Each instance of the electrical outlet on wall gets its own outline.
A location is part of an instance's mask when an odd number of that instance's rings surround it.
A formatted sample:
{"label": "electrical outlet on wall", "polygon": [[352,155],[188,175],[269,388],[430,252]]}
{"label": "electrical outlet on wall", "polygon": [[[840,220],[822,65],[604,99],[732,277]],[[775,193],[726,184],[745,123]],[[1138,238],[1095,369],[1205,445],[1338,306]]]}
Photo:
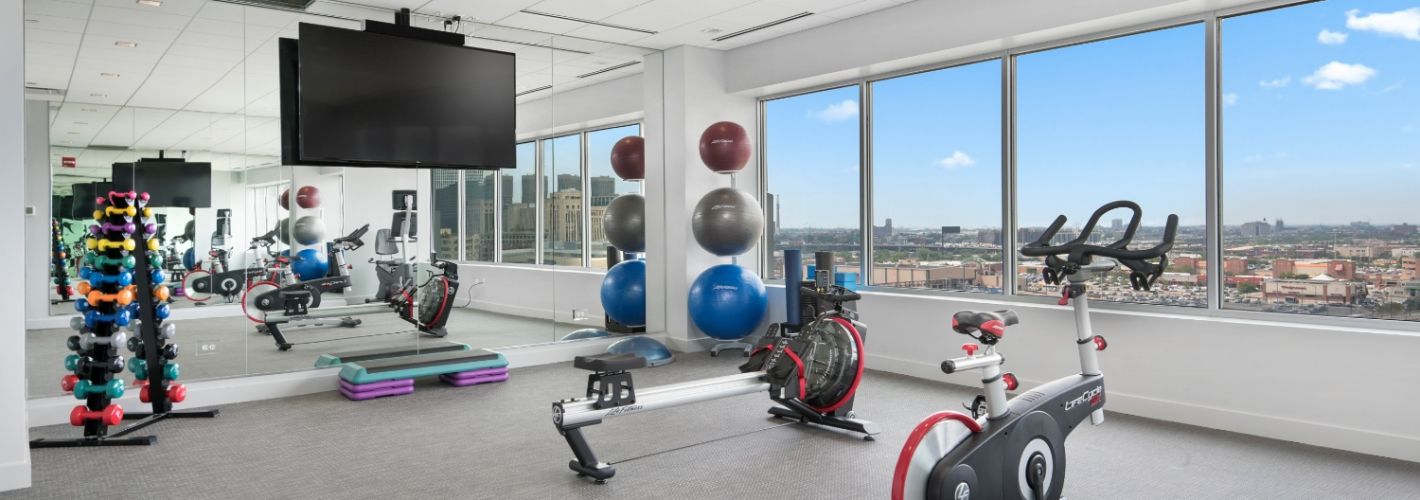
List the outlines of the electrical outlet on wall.
{"label": "electrical outlet on wall", "polygon": [[205,341],[198,343],[195,347],[197,356],[202,356],[216,354],[218,350],[219,341]]}
{"label": "electrical outlet on wall", "polygon": [[587,320],[588,318],[587,310],[583,309],[578,309],[574,308],[572,311],[572,321],[580,321]]}

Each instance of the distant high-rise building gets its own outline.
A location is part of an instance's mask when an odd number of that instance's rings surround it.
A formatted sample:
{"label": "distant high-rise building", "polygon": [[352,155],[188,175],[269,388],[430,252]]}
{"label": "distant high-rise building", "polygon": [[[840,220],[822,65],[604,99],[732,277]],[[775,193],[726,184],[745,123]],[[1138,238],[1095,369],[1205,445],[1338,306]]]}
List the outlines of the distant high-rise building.
{"label": "distant high-rise building", "polygon": [[572,191],[581,191],[581,176],[574,174],[557,174],[557,184],[556,189],[549,189],[549,192]]}
{"label": "distant high-rise building", "polygon": [[892,237],[894,233],[892,220],[891,218],[887,218],[884,226],[874,226],[873,233],[875,238],[883,239]]}
{"label": "distant high-rise building", "polygon": [[1272,226],[1263,220],[1258,222],[1250,222],[1242,224],[1241,229],[1242,235],[1252,237],[1265,236],[1271,234]]}
{"label": "distant high-rise building", "polygon": [[1003,244],[1002,239],[1002,232],[997,229],[981,229],[983,230],[978,230],[976,240],[979,243],[995,245],[999,246]]}
{"label": "distant high-rise building", "polygon": [[[433,198],[434,220],[437,228],[446,228],[453,229],[458,227],[458,171],[450,169],[432,169],[431,176],[433,188]],[[454,251],[457,251],[457,239],[451,236],[453,243]]]}
{"label": "distant high-rise building", "polygon": [[1124,225],[1123,219],[1119,218],[1114,218],[1111,222],[1111,229],[1117,231],[1123,230]]}
{"label": "distant high-rise building", "polygon": [[514,201],[514,178],[510,175],[500,174],[501,184],[501,201],[504,206],[511,205]]}
{"label": "distant high-rise building", "polygon": [[766,193],[765,205],[767,209],[765,229],[767,240],[770,244],[772,249],[775,241],[779,226],[779,208],[777,195],[772,193]]}
{"label": "distant high-rise building", "polygon": [[524,204],[532,204],[536,203],[536,197],[537,189],[536,184],[537,180],[535,174],[524,174],[521,179],[521,198],[520,202]]}
{"label": "distant high-rise building", "polygon": [[1275,220],[1275,230],[1278,232],[1285,230],[1285,225],[1283,219],[1279,218]]}
{"label": "distant high-rise building", "polygon": [[590,179],[590,191],[593,199],[605,197],[612,197],[616,196],[616,179],[611,176],[595,176]]}

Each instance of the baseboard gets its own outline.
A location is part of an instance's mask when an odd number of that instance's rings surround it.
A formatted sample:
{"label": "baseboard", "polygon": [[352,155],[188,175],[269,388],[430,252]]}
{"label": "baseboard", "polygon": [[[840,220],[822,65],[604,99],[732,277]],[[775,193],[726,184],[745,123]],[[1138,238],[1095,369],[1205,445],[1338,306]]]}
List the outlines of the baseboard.
{"label": "baseboard", "polygon": [[11,463],[0,465],[0,491],[9,491],[27,488],[32,485],[31,466],[27,452],[25,461]]}
{"label": "baseboard", "polygon": [[[1130,415],[1273,439],[1415,462],[1420,462],[1420,437],[1392,434],[1291,418],[1245,412],[1183,402],[1165,400],[1146,396],[1110,391],[1108,411]],[[887,356],[868,354],[867,368],[948,383],[971,389],[979,389],[978,377],[971,374],[949,376],[942,373],[939,365]],[[1021,379],[1021,385],[1028,387],[1043,384],[1040,380]]]}
{"label": "baseboard", "polygon": [[[237,377],[188,382],[188,399],[175,407],[180,410],[200,408],[303,395],[335,390],[338,385],[339,368],[327,368],[275,374]],[[606,351],[606,346],[620,339],[613,337],[506,347],[494,349],[507,357],[511,368],[515,368],[566,362],[576,356],[602,353]],[[70,396],[58,396],[28,400],[27,407],[29,427],[64,424],[68,422],[69,411],[79,402]],[[132,411],[145,411],[148,405],[140,402],[137,396],[138,391],[130,391],[125,397],[116,401],[126,409]],[[574,387],[577,381],[569,381],[569,387]]]}

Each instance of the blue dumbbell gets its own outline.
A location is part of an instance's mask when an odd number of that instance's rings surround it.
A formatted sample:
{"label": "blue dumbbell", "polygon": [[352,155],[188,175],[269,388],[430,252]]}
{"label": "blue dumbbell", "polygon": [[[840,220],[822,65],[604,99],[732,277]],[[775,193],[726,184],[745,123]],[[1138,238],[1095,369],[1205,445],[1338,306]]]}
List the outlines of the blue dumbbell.
{"label": "blue dumbbell", "polygon": [[125,270],[115,275],[108,275],[100,273],[91,273],[87,279],[94,285],[115,284],[121,287],[127,286],[132,283],[133,274]]}
{"label": "blue dumbbell", "polygon": [[79,380],[74,387],[74,394],[76,398],[81,400],[85,399],[92,394],[106,393],[109,397],[114,399],[121,398],[125,391],[124,382],[120,379],[112,379],[102,385],[96,385],[88,380]]}
{"label": "blue dumbbell", "polygon": [[90,310],[85,313],[85,325],[93,329],[98,322],[110,322],[120,327],[125,326],[130,322],[130,315],[128,309],[120,309],[115,312],[106,314],[94,310]]}
{"label": "blue dumbbell", "polygon": [[89,305],[86,298],[80,297],[75,299],[74,303],[74,307],[77,312],[84,313],[89,311]]}
{"label": "blue dumbbell", "polygon": [[168,304],[160,304],[155,307],[155,314],[156,318],[160,320],[164,320],[168,318],[170,314],[170,309]]}
{"label": "blue dumbbell", "polygon": [[159,269],[154,268],[150,272],[150,279],[152,284],[156,285],[160,284],[164,282],[166,278],[165,274]]}

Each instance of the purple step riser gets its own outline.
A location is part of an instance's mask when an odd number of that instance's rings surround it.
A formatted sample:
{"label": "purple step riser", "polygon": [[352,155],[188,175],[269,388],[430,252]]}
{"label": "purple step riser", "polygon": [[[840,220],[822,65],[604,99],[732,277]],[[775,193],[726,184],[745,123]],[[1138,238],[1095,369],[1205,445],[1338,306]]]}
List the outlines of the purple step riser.
{"label": "purple step riser", "polygon": [[505,381],[509,378],[505,373],[504,375],[479,377],[455,378],[444,376],[440,377],[441,381],[447,384],[460,387],[479,384],[488,383],[501,382]]}

